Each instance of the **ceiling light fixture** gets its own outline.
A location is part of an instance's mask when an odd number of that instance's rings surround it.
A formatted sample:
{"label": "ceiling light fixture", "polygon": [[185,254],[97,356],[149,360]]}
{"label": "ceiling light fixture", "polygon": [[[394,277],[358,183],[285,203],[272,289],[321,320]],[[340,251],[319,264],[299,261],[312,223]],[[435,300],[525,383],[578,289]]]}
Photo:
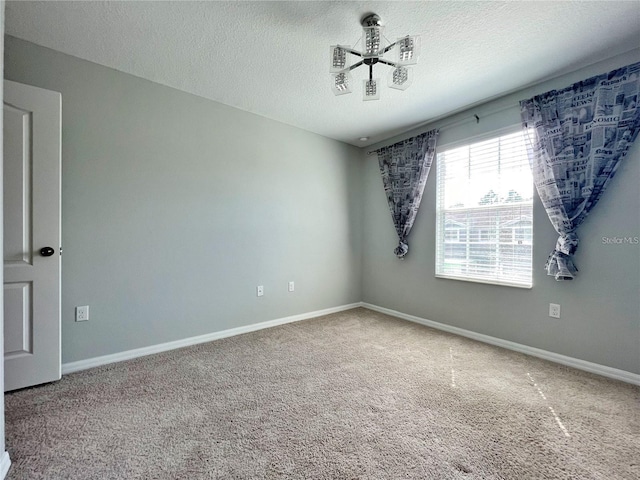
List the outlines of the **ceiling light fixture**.
{"label": "ceiling light fixture", "polygon": [[[377,14],[368,14],[362,18],[361,23],[363,28],[362,45],[362,51],[357,51],[352,48],[341,45],[334,45],[330,47],[330,69],[332,80],[332,89],[335,95],[342,95],[352,92],[352,80],[351,71],[363,65],[369,66],[369,78],[363,81],[363,100],[378,100],[380,96],[380,79],[373,77],[373,66],[379,63],[394,67],[388,76],[388,86],[395,89],[404,90],[412,83],[412,70],[408,65],[417,64],[419,49],[419,36],[407,36],[400,38],[395,42],[391,43],[382,35],[383,26],[380,18]],[[351,66],[349,61],[352,55],[362,59]],[[394,52],[388,56],[393,57],[395,61],[391,61],[382,57],[389,52]]]}

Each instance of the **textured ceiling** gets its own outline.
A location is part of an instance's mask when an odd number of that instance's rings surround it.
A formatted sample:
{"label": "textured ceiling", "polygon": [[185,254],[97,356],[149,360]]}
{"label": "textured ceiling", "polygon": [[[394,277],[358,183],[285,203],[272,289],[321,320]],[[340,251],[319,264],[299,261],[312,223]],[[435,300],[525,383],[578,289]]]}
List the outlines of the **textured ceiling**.
{"label": "textured ceiling", "polygon": [[[554,76],[630,50],[640,45],[640,1],[466,2],[434,1],[412,2],[226,1],[192,2],[6,2],[6,33],[11,35],[103,65],[355,145],[368,145],[392,136],[412,126]],[[360,84],[367,72],[363,68],[353,71],[356,84],[353,94],[335,97],[330,90],[329,45],[338,43],[354,45],[361,35],[360,18],[372,10],[382,17],[389,40],[407,34],[421,34],[422,52],[412,86],[404,92],[386,88],[387,66],[377,66],[375,75],[385,79],[380,101],[362,102]],[[366,143],[357,139],[370,136]]]}

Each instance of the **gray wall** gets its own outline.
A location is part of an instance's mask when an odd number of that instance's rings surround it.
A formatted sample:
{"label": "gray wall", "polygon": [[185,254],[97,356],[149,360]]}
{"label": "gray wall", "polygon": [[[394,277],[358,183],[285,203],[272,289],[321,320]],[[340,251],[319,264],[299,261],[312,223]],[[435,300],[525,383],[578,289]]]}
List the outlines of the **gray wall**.
{"label": "gray wall", "polygon": [[[0,395],[0,459],[7,455],[5,451],[5,433],[4,410],[4,395]],[[4,360],[4,316],[3,295],[0,299],[0,355]],[[5,0],[0,0],[0,56],[4,50],[4,22]],[[3,195],[0,195],[0,238],[3,238]],[[0,192],[3,188],[3,152],[0,150]],[[0,389],[4,393],[4,367],[0,372]],[[0,77],[4,68],[4,61],[0,59]],[[0,145],[3,145],[3,129],[0,128]],[[3,100],[3,85],[0,85],[0,100]],[[0,280],[3,280],[3,270],[0,274]],[[0,118],[0,126],[3,126],[3,119]],[[0,252],[3,252],[3,243],[0,247]]]}
{"label": "gray wall", "polygon": [[[5,59],[5,78],[63,93],[62,223],[63,253],[62,270],[62,333],[63,363],[361,301],[361,234],[360,149],[7,36]],[[90,304],[90,322],[74,323],[74,306]],[[264,284],[265,296],[257,299],[254,287]],[[287,293],[287,281],[295,280],[296,292]]]}
{"label": "gray wall", "polygon": [[[350,146],[6,36],[6,78],[63,93],[63,363],[364,300],[369,303],[511,341],[640,374],[640,247],[636,245],[603,245],[602,236],[640,236],[640,146],[638,141],[598,206],[579,232],[582,240],[576,259],[580,273],[576,281],[560,283],[546,276],[542,267],[557,238],[538,200],[534,206],[534,288],[526,290],[434,278],[435,182],[437,164],[432,170],[410,242],[411,251],[404,262],[392,255],[396,240],[375,159]],[[494,101],[435,123],[436,128],[478,113],[483,120],[442,129],[440,145],[520,122],[517,100],[640,60],[638,50]],[[73,322],[75,305],[91,305],[91,321],[82,324]],[[562,318],[558,321],[547,316],[549,302],[562,304]],[[254,288],[265,284],[266,296],[258,300]],[[285,291],[288,280],[296,281],[296,293]],[[422,127],[402,137],[432,128]]]}
{"label": "gray wall", "polygon": [[[397,242],[382,186],[375,155],[365,157],[364,183],[363,300],[368,303],[522,344],[640,374],[640,245],[604,245],[601,237],[640,236],[640,138],[619,169],[600,202],[578,232],[581,242],[575,260],[580,271],[576,280],[558,283],[544,271],[545,260],[555,245],[557,237],[537,196],[534,205],[533,289],[522,289],[435,278],[435,245],[436,165],[431,170],[420,210],[409,239],[410,251],[405,261],[394,258],[393,250]],[[475,120],[442,129],[439,146],[496,129],[519,123],[519,100],[640,60],[640,51],[627,54],[508,96],[409,133],[404,138],[440,125],[451,124],[478,113],[481,118],[479,125]],[[548,306],[551,302],[561,304],[562,315],[560,320],[548,317]]]}

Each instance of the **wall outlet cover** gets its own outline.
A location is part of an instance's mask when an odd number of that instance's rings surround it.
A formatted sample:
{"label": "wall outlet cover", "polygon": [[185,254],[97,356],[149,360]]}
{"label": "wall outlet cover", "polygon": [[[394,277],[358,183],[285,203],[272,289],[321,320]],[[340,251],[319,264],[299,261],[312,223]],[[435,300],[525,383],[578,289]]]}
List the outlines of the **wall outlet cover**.
{"label": "wall outlet cover", "polygon": [[555,318],[560,318],[560,314],[561,308],[559,304],[550,303],[549,306],[549,316]]}
{"label": "wall outlet cover", "polygon": [[75,320],[76,322],[87,321],[89,320],[89,306],[78,306],[76,307],[75,316],[76,316]]}

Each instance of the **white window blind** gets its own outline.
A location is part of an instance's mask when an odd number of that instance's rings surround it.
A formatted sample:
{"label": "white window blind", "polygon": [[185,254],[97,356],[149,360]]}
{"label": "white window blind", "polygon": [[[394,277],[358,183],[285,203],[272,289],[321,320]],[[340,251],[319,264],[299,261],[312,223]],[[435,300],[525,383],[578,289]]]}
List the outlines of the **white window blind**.
{"label": "white window blind", "polygon": [[436,276],[454,279],[523,287],[532,287],[532,211],[533,183],[522,130],[444,150],[437,154],[437,203]]}

